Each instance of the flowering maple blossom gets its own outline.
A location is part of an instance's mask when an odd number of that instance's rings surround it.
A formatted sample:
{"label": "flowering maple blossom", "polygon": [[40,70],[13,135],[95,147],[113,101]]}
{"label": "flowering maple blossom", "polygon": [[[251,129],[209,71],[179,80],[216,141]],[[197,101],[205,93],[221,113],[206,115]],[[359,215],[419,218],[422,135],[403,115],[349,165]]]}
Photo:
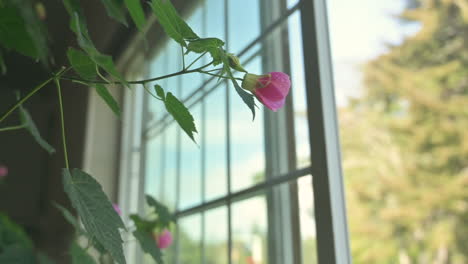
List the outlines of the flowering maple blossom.
{"label": "flowering maple blossom", "polygon": [[156,241],[158,248],[163,249],[164,249],[170,246],[173,240],[172,235],[170,231],[166,229],[165,229],[160,233],[162,234],[154,234],[154,237]]}
{"label": "flowering maple blossom", "polygon": [[246,74],[242,83],[242,88],[248,90],[254,94],[260,102],[270,109],[275,112],[283,106],[285,102],[285,99],[289,92],[291,86],[291,82],[289,76],[282,72],[271,72],[264,75],[257,75],[248,73]]}
{"label": "flowering maple blossom", "polygon": [[0,178],[2,178],[8,175],[8,167],[4,166],[5,165],[0,165]]}

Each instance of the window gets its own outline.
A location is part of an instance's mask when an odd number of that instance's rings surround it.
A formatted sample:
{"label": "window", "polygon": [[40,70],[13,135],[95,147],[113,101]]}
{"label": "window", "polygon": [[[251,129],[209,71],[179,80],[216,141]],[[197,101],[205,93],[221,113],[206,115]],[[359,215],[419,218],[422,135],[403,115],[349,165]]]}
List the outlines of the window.
{"label": "window", "polygon": [[[137,89],[126,94],[123,140],[131,154],[123,154],[120,194],[124,212],[143,211],[143,193],[148,193],[171,207],[177,214],[176,244],[165,254],[168,263],[227,263],[231,264],[308,263],[349,263],[345,210],[341,177],[333,94],[326,28],[325,7],[321,1],[249,0],[205,0],[187,8],[187,19],[192,28],[202,36],[221,36],[226,40],[227,50],[237,54],[249,72],[261,74],[272,70],[291,73],[293,84],[292,92],[285,107],[275,114],[260,107],[254,122],[249,111],[229,83],[196,75],[188,75],[164,80],[158,83],[183,100],[194,116],[198,130],[197,144],[193,143],[166,113],[161,103]],[[147,62],[142,59],[133,64],[134,75],[160,75],[180,70],[182,64],[180,47],[171,41],[158,41],[154,53]],[[130,243],[126,250],[131,263],[152,263]],[[196,65],[202,65],[208,61],[199,60]],[[139,199],[127,200],[138,195]]]}

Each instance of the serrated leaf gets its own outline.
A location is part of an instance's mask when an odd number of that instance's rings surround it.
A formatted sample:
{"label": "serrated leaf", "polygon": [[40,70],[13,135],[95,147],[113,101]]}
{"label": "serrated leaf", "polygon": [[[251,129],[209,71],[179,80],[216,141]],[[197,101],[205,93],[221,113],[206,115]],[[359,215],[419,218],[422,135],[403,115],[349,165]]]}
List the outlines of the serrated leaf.
{"label": "serrated leaf", "polygon": [[67,169],[63,169],[63,182],[65,191],[71,201],[74,208],[76,209],[87,232],[91,237],[99,242],[110,254],[116,262],[122,264],[126,263],[122,247],[123,242],[119,232],[119,228],[125,229],[124,225],[120,217],[115,211],[111,203],[104,193],[100,184],[90,175],[78,169],[73,169],[71,172]]}
{"label": "serrated leaf", "polygon": [[166,33],[170,37],[181,45],[185,47],[187,46],[185,40],[194,40],[199,38],[187,24],[178,14],[176,10],[172,4],[170,0],[163,1],[159,0],[152,0],[152,8],[153,12]]}
{"label": "serrated leaf", "polygon": [[131,217],[130,218],[134,223],[137,229],[147,231],[145,232],[149,232],[153,230],[156,226],[156,225],[155,221],[152,221],[146,220],[142,218],[139,215],[133,214],[129,216]]}
{"label": "serrated leaf", "polygon": [[108,15],[123,24],[127,26],[126,16],[125,11],[123,8],[123,2],[120,0],[101,0],[105,7]]}
{"label": "serrated leaf", "polygon": [[72,263],[73,264],[96,264],[96,263],[92,257],[82,248],[75,242],[73,242],[70,248],[70,252]]}
{"label": "serrated leaf", "polygon": [[105,102],[109,107],[116,115],[120,117],[121,113],[121,110],[119,105],[112,95],[110,93],[106,87],[107,86],[105,86],[101,84],[94,84],[95,86],[96,91],[98,94]]}
{"label": "serrated leaf", "polygon": [[97,77],[96,68],[96,63],[94,63],[90,57],[83,52],[70,47],[67,52],[67,56],[71,65],[78,75],[83,78],[87,80],[93,80]]}
{"label": "serrated leaf", "polygon": [[196,142],[193,133],[197,131],[194,121],[193,117],[187,108],[169,91],[166,95],[166,99],[164,100],[165,106],[168,112],[172,115],[179,125],[194,142]]}
{"label": "serrated leaf", "polygon": [[136,229],[133,233],[133,234],[138,241],[142,250],[146,253],[150,254],[153,259],[159,264],[163,264],[162,254],[161,249],[158,248],[156,242],[153,237],[151,233]]}
{"label": "serrated leaf", "polygon": [[157,97],[158,95],[164,102],[165,98],[165,93],[162,87],[161,86],[156,84],[154,87]]}
{"label": "serrated leaf", "polygon": [[174,218],[167,207],[153,198],[152,196],[146,195],[146,199],[148,206],[154,208],[155,212],[158,216],[157,220],[156,221],[158,225],[161,229],[169,227],[170,223],[174,221]]}
{"label": "serrated leaf", "polygon": [[202,53],[208,51],[209,51],[209,49],[222,47],[225,43],[223,41],[217,38],[201,38],[196,40],[190,41],[187,47],[188,50],[191,51],[198,53]]}
{"label": "serrated leaf", "polygon": [[20,106],[19,108],[20,118],[22,123],[25,127],[30,133],[38,144],[45,150],[50,154],[54,153],[55,149],[41,137],[40,133],[29,113],[24,107]]}
{"label": "serrated leaf", "polygon": [[141,31],[143,31],[146,21],[145,14],[141,5],[141,4],[140,0],[125,0],[125,4],[137,28]]}
{"label": "serrated leaf", "polygon": [[38,51],[35,45],[33,40],[28,31],[24,20],[23,20],[18,8],[6,4],[0,7],[0,42],[2,46],[9,50],[12,49],[26,56],[34,58],[38,58]]}

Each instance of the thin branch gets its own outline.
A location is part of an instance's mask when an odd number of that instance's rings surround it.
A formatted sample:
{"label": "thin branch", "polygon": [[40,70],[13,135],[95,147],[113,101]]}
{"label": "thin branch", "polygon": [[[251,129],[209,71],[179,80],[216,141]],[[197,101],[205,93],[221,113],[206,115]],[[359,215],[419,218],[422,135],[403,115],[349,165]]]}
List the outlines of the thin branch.
{"label": "thin branch", "polygon": [[188,69],[193,65],[206,54],[208,53],[206,52],[203,53],[198,57],[191,63],[189,65],[187,68]]}
{"label": "thin branch", "polygon": [[54,79],[57,89],[59,102],[60,110],[61,125],[62,141],[64,153],[65,163],[67,169],[69,169],[69,164],[67,148],[66,142],[65,125],[63,110],[62,94],[61,93],[60,80],[57,78]]}
{"label": "thin branch", "polygon": [[0,128],[0,132],[10,131],[15,130],[17,130],[25,128],[25,125],[19,125],[15,126],[12,126],[8,127]]}

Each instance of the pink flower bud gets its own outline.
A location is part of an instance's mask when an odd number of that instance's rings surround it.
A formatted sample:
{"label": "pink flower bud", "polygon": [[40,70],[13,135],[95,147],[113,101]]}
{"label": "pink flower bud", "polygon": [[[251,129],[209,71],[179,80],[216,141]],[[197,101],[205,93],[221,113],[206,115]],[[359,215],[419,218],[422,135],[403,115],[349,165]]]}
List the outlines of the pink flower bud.
{"label": "pink flower bud", "polygon": [[122,214],[121,210],[117,204],[113,204],[113,207],[116,212],[120,215]]}
{"label": "pink flower bud", "polygon": [[154,234],[154,238],[156,241],[158,248],[163,249],[167,248],[168,247],[171,245],[173,240],[172,235],[170,231],[166,229],[164,229],[161,234]]}
{"label": "pink flower bud", "polygon": [[8,174],[8,167],[4,166],[5,165],[0,165],[0,178],[6,177]]}
{"label": "pink flower bud", "polygon": [[270,109],[275,112],[283,106],[285,102],[285,99],[289,92],[291,85],[290,79],[288,75],[284,73],[280,72],[272,72],[265,75],[246,74],[242,83],[242,88],[251,91],[257,98],[260,102]]}

